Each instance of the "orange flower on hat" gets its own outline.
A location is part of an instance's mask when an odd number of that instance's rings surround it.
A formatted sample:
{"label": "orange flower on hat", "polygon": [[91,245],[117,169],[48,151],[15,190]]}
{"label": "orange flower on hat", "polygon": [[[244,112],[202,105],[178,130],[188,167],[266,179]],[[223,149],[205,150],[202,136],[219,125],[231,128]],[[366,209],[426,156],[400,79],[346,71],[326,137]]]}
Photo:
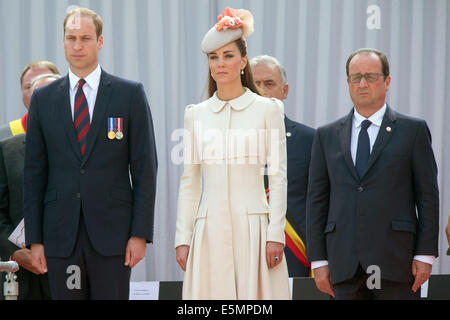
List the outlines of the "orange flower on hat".
{"label": "orange flower on hat", "polygon": [[219,22],[215,26],[216,30],[219,31],[230,29],[232,30],[235,29],[242,28],[243,37],[248,37],[253,31],[253,24],[254,22],[252,14],[247,10],[243,9],[238,9],[238,10],[228,7],[218,17]]}
{"label": "orange flower on hat", "polygon": [[222,13],[222,14],[218,16],[218,22],[215,27],[219,31],[230,29],[237,29],[241,27],[243,23],[241,19],[236,15],[236,10],[229,7],[227,7]]}

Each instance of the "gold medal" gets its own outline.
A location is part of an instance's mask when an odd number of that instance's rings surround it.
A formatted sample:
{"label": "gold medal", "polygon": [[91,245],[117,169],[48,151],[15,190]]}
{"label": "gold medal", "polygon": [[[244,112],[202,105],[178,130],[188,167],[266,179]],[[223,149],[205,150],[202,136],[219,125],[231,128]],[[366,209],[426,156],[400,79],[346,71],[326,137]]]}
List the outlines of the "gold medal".
{"label": "gold medal", "polygon": [[108,138],[111,140],[115,139],[116,135],[114,131],[109,131],[108,134]]}

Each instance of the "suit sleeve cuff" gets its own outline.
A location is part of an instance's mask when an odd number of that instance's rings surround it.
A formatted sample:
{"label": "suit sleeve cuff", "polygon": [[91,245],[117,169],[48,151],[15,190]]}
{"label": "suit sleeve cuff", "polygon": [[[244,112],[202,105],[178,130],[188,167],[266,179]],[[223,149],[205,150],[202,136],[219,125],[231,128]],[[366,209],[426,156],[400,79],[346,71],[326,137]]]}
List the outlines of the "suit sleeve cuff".
{"label": "suit sleeve cuff", "polygon": [[313,270],[318,268],[324,266],[328,265],[328,261],[326,260],[321,260],[317,261],[312,261],[311,264],[311,269]]}
{"label": "suit sleeve cuff", "polygon": [[433,265],[435,258],[434,256],[428,255],[416,255],[415,257],[414,255],[414,260],[415,260],[430,264],[431,265]]}

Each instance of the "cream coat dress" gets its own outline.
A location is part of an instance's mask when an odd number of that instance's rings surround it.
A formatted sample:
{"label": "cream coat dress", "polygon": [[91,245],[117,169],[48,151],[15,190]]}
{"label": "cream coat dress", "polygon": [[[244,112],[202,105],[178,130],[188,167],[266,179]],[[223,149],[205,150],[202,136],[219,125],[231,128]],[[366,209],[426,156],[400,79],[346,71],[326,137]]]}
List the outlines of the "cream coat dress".
{"label": "cream coat dress", "polygon": [[[266,260],[266,241],[284,242],[284,234],[287,190],[286,167],[286,147],[283,103],[278,100],[261,97],[246,88],[245,94],[228,102],[219,100],[216,92],[213,97],[199,104],[186,106],[185,113],[184,152],[184,172],[181,178],[179,191],[175,246],[186,245],[190,246],[183,286],[183,299],[290,299],[288,272],[285,259],[269,271]],[[270,205],[266,198],[263,179],[266,163],[270,186]]]}

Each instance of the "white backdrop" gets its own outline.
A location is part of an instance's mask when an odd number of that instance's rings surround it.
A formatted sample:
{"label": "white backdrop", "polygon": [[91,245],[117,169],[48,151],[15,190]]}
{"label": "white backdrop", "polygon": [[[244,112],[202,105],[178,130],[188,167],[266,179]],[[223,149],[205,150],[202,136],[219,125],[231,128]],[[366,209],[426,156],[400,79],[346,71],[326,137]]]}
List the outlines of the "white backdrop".
{"label": "white backdrop", "polygon": [[[182,166],[172,161],[171,153],[181,141],[171,141],[172,132],[183,125],[184,105],[199,102],[206,84],[207,74],[207,59],[199,50],[203,35],[216,21],[216,17],[227,6],[250,9],[255,19],[255,32],[248,40],[249,56],[268,54],[277,57],[286,67],[291,90],[285,103],[287,116],[313,127],[317,127],[347,114],[351,107],[345,76],[345,62],[350,53],[359,47],[375,47],[386,53],[390,62],[392,79],[388,102],[398,111],[426,119],[432,131],[434,149],[439,168],[439,180],[441,199],[440,257],[434,265],[433,273],[450,273],[450,257],[444,255],[448,246],[444,231],[450,208],[450,127],[450,111],[447,107],[450,99],[450,2],[446,0],[183,0],[84,0],[77,1],[58,0],[0,0],[0,123],[19,118],[26,112],[21,101],[19,76],[23,68],[31,61],[44,59],[54,61],[64,75],[68,69],[62,46],[62,26],[67,6],[74,5],[91,8],[102,16],[104,21],[104,43],[100,63],[106,71],[144,83],[154,119],[159,162],[154,244],[149,246],[146,259],[136,266],[132,274],[132,281],[171,280],[182,280],[182,274],[175,260],[173,248],[177,192]],[[372,4],[379,13],[367,10]]]}

